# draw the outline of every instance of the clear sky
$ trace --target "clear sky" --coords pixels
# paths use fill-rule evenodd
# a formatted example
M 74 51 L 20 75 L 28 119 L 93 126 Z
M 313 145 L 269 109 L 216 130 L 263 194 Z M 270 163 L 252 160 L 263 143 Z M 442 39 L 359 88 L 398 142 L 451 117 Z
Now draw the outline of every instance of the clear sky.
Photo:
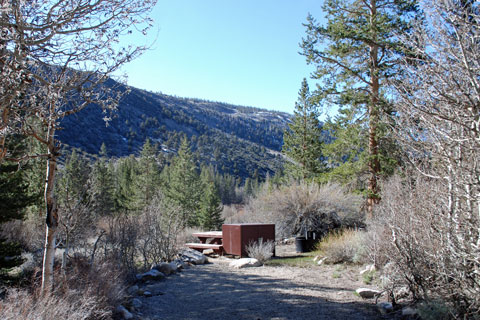
M 313 68 L 307 65 L 304 57 L 299 54 L 299 43 L 304 35 L 306 18 L 309 12 L 319 20 L 322 15 L 321 7 L 322 1 L 306 0 L 159 0 L 152 16 L 155 21 L 155 30 L 149 34 L 149 42 L 158 33 L 156 41 L 151 49 L 121 69 L 128 75 L 128 83 L 135 87 L 182 97 L 190 97 L 283 111 L 292 113 L 302 79 L 309 76 Z M 311 89 L 315 86 L 310 80 Z

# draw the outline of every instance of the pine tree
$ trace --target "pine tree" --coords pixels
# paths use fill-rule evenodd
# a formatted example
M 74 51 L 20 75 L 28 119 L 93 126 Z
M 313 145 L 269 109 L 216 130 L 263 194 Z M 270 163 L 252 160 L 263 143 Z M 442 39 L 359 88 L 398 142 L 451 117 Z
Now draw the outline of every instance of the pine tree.
M 323 167 L 321 158 L 322 154 L 322 146 L 321 137 L 322 131 L 319 119 L 318 107 L 312 101 L 307 81 L 304 77 L 299 93 L 299 97 L 298 101 L 295 105 L 294 117 L 284 134 L 284 143 L 282 152 L 291 160 L 286 163 L 286 174 L 297 179 L 306 179 L 314 177 L 322 171 Z
M 88 179 L 90 172 L 90 168 L 89 164 L 85 159 L 78 155 L 77 151 L 74 149 L 66 158 L 64 167 L 60 170 L 57 182 L 57 190 L 58 204 L 65 210 L 70 210 L 79 203 L 86 201 L 87 195 L 87 191 L 89 188 L 88 183 Z
M 200 195 L 202 188 L 201 183 L 193 155 L 190 149 L 190 145 L 188 140 L 185 136 L 182 140 L 177 156 L 173 158 L 171 165 L 165 168 L 162 174 L 163 180 L 163 191 L 166 197 L 181 208 L 180 213 L 185 226 L 198 226 L 197 213 L 200 206 Z
M 137 161 L 133 155 L 125 158 L 119 159 L 116 170 L 115 175 L 115 191 L 114 195 L 115 207 L 115 211 L 125 213 L 135 211 L 138 209 L 138 200 L 136 196 L 137 194 L 135 191 L 135 182 L 137 175 Z
M 138 163 L 138 175 L 136 179 L 136 190 L 140 208 L 144 208 L 149 205 L 160 186 L 160 171 L 161 173 L 160 163 L 158 160 L 158 151 L 156 147 L 151 144 L 149 139 L 147 139 L 144 144 L 140 153 L 140 157 Z
M 224 220 L 221 214 L 223 210 L 218 190 L 214 184 L 213 177 L 206 168 L 202 168 L 201 180 L 203 188 L 201 195 L 200 208 L 198 212 L 197 218 L 199 226 L 206 230 L 219 230 Z
M 15 220 L 22 220 L 25 215 L 25 208 L 38 200 L 38 195 L 33 195 L 28 192 L 29 186 L 29 181 L 27 175 L 28 169 L 19 170 L 19 164 L 6 161 L 0 162 L 0 224 Z M 19 265 L 24 261 L 21 257 L 21 246 L 17 243 L 8 241 L 0 236 L 0 276 L 3 276 L 2 272 Z M 25 141 L 18 137 L 11 137 L 9 147 L 12 149 L 25 149 Z
M 392 163 L 385 146 L 390 144 L 383 141 L 387 136 L 382 116 L 392 112 L 392 107 L 387 99 L 388 88 L 385 82 L 399 72 L 397 64 L 398 57 L 409 52 L 396 35 L 408 32 L 411 28 L 410 21 L 418 16 L 417 0 L 371 0 L 367 1 L 353 0 L 326 0 L 324 5 L 327 21 L 325 26 L 320 25 L 312 16 L 308 17 L 306 36 L 303 40 L 301 46 L 309 64 L 314 64 L 317 68 L 312 78 L 320 80 L 319 89 L 314 96 L 326 106 L 332 105 L 340 108 L 339 122 L 344 121 L 345 126 L 337 129 L 344 132 L 347 137 L 352 135 L 351 129 L 358 134 L 363 141 L 360 150 L 361 155 L 346 155 L 351 161 L 338 162 L 333 165 L 340 166 L 346 164 L 351 167 L 351 162 L 362 161 L 357 173 L 368 172 L 367 193 L 367 212 L 372 213 L 373 205 L 379 201 L 380 197 L 377 181 L 384 167 L 383 158 L 387 159 L 386 163 Z M 333 131 L 337 144 L 349 144 L 349 141 L 338 141 L 343 138 L 338 131 Z
M 102 144 L 97 161 L 94 163 L 92 171 L 90 175 L 89 182 L 90 186 L 89 193 L 90 202 L 95 213 L 101 216 L 105 216 L 112 213 L 114 209 L 114 175 L 113 168 L 107 158 L 107 152 L 105 144 Z

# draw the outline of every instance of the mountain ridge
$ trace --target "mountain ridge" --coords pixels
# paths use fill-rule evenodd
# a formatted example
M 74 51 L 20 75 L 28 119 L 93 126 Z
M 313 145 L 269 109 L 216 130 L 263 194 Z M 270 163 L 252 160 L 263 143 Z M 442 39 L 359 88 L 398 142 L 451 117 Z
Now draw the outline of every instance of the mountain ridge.
M 191 142 L 193 150 L 197 152 L 200 162 L 215 166 L 220 172 L 232 174 L 244 179 L 256 175 L 262 177 L 273 174 L 282 168 L 283 158 L 279 155 L 283 142 L 283 133 L 292 116 L 288 113 L 192 98 L 183 98 L 121 85 L 110 79 L 105 85 L 118 86 L 122 90 L 131 89 L 121 101 L 116 112 L 107 126 L 103 120 L 104 115 L 98 107 L 90 106 L 77 114 L 63 119 L 61 125 L 64 129 L 59 131 L 58 138 L 64 143 L 92 154 L 97 154 L 102 143 L 105 143 L 110 156 L 120 157 L 132 154 L 137 155 L 146 139 L 158 144 L 162 152 L 166 154 L 174 153 L 178 147 L 182 136 L 186 134 Z

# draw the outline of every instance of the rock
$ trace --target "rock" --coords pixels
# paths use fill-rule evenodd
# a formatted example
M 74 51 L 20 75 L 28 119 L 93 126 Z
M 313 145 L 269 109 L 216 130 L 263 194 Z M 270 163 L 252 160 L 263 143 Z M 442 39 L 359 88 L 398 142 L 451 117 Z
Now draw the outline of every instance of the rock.
M 373 298 L 381 293 L 380 292 L 380 291 L 374 289 L 364 288 L 358 288 L 356 291 L 357 294 L 361 296 L 360 297 L 367 299 Z
M 386 302 L 381 302 L 377 304 L 377 306 L 381 314 L 384 315 L 393 311 L 393 307 L 392 303 Z
M 127 293 L 132 296 L 137 294 L 137 293 L 139 289 L 140 288 L 136 285 L 132 286 L 127 289 Z
M 237 269 L 249 267 L 257 267 L 262 265 L 261 262 L 254 258 L 240 258 L 242 259 L 235 260 L 230 263 L 230 267 L 237 268 Z
M 177 264 L 174 262 L 170 262 L 169 264 L 175 274 L 177 272 L 179 268 Z
M 180 259 L 175 260 L 174 262 L 177 266 L 177 271 L 182 271 L 180 270 L 184 269 L 188 268 L 189 265 L 185 262 Z
M 122 305 L 120 305 L 116 307 L 115 312 L 121 316 L 122 318 L 126 320 L 133 319 L 134 316 Z
M 169 275 L 175 273 L 178 267 L 173 263 L 169 263 L 163 262 L 159 264 L 154 266 L 151 270 L 155 270 L 159 271 L 168 276 Z
M 145 282 L 145 281 L 152 280 L 160 280 L 164 278 L 165 278 L 165 274 L 155 269 L 154 269 L 142 274 L 137 274 L 136 276 L 137 280 Z
M 324 257 L 322 258 L 317 261 L 317 265 L 321 265 L 326 262 L 327 258 L 328 257 Z
M 215 253 L 213 249 L 205 249 L 204 251 L 203 249 L 203 254 L 206 255 L 210 255 Z
M 182 251 L 181 256 L 182 256 L 182 260 L 196 265 L 203 264 L 207 263 L 208 261 L 207 257 L 201 253 L 195 250 L 189 249 L 185 249 L 187 250 Z
M 142 306 L 142 302 L 137 298 L 133 298 L 131 302 L 131 306 L 137 311 L 139 311 L 140 310 Z
M 360 273 L 360 275 L 362 275 L 368 272 L 372 272 L 376 270 L 375 265 L 373 264 L 369 265 L 367 265 L 364 270 L 363 269 Z
M 143 295 L 146 297 L 150 297 L 153 296 L 152 292 L 148 291 L 144 291 Z
M 414 308 L 410 307 L 404 307 L 402 310 L 402 317 L 412 317 L 418 315 L 418 311 Z

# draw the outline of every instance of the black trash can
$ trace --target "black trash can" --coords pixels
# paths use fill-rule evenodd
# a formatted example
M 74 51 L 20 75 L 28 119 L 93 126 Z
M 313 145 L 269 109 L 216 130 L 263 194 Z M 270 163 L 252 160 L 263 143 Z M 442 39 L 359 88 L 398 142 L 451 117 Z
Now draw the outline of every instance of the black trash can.
M 296 237 L 295 240 L 296 252 L 299 253 L 307 252 L 307 241 L 305 237 Z

